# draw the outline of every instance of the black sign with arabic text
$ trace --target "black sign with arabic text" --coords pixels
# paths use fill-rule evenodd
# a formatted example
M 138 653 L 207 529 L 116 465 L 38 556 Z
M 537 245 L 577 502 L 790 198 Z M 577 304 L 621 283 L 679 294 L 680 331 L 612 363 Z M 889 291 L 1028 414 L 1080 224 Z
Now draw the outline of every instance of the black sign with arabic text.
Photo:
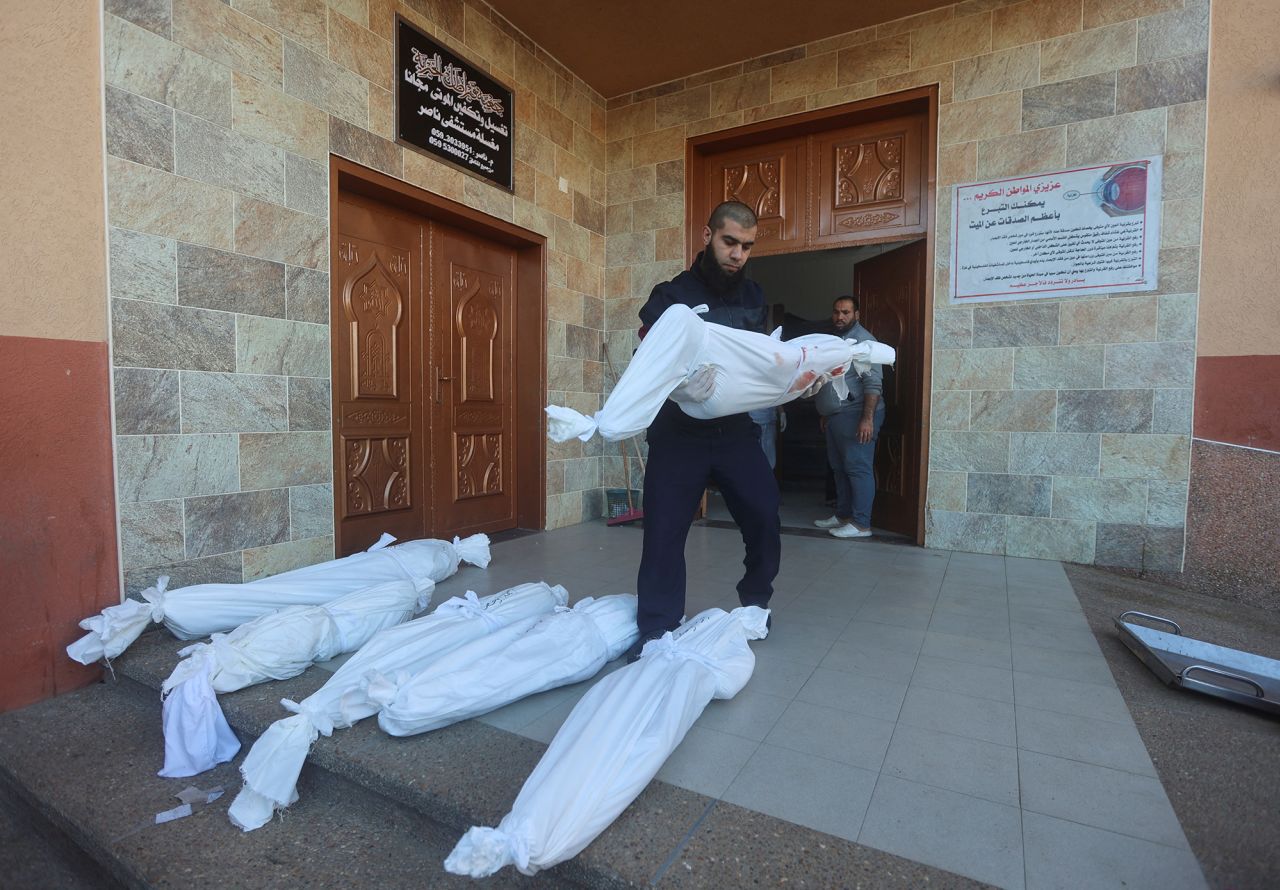
M 397 141 L 439 158 L 511 191 L 513 187 L 513 92 L 397 16 L 396 59 L 396 121 Z

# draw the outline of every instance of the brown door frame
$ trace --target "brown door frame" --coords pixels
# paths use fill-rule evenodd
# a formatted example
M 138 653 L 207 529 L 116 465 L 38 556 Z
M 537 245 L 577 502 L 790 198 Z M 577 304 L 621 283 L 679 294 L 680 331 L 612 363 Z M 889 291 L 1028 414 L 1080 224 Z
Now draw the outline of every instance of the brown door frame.
M 924 348 L 921 401 L 921 424 L 920 485 L 915 541 L 919 546 L 924 544 L 930 431 L 933 327 L 934 323 L 934 258 L 936 250 L 935 224 L 937 179 L 938 85 L 930 85 L 823 109 L 777 118 L 693 137 L 686 142 L 686 267 L 701 248 L 701 232 L 706 220 L 694 219 L 697 201 L 695 192 L 706 173 L 706 157 L 719 152 L 770 142 L 781 138 L 812 134 L 910 114 L 926 113 L 925 163 L 926 177 L 922 195 L 927 257 L 924 302 L 922 315 Z M 906 237 L 890 235 L 823 247 L 805 245 L 777 252 L 790 253 L 916 239 L 918 235 Z
M 516 498 L 516 526 L 542 530 L 546 523 L 546 439 L 543 424 L 543 407 L 547 398 L 546 325 L 546 237 L 338 156 L 330 155 L 329 177 L 330 265 L 331 301 L 342 296 L 334 293 L 332 265 L 338 249 L 338 202 L 343 195 L 359 195 L 507 246 L 516 251 L 516 280 L 515 293 L 517 330 L 515 363 L 516 397 L 515 425 L 513 433 L 517 485 Z M 338 533 L 340 493 L 337 489 L 341 457 L 335 436 L 333 461 L 335 537 Z M 338 404 L 331 399 L 333 417 L 337 417 Z

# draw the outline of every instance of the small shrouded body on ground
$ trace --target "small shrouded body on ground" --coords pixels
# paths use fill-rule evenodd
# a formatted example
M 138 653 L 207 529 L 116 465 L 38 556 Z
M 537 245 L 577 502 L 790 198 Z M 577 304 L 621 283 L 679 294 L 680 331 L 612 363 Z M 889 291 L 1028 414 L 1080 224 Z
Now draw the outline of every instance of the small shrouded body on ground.
M 142 600 L 129 599 L 79 623 L 89 633 L 66 648 L 70 658 L 86 665 L 118 656 L 153 622 L 161 622 L 179 639 L 196 639 L 220 632 L 227 632 L 258 617 L 289 606 L 315 606 L 384 581 L 410 580 L 420 594 L 431 584 L 452 576 L 462 561 L 484 568 L 490 561 L 488 536 L 480 534 L 450 542 L 425 538 L 387 547 L 396 538 L 386 534 L 367 551 L 241 584 L 201 584 L 167 591 L 168 576 L 161 576 L 155 586 L 141 592 Z
M 206 726 L 216 725 L 222 712 L 213 693 L 228 693 L 269 680 L 281 680 L 296 676 L 318 661 L 325 661 L 362 647 L 375 633 L 404 622 L 429 604 L 433 581 L 420 594 L 408 579 L 375 584 L 318 606 L 291 606 L 255 619 L 226 634 L 214 633 L 210 641 L 186 647 L 178 653 L 185 656 L 162 685 L 165 764 L 159 775 L 169 777 L 190 776 L 203 772 L 230 758 L 216 747 L 210 750 Z
M 391 735 L 404 736 L 430 731 L 479 715 L 534 694 L 589 679 L 636 641 L 636 597 L 628 593 L 597 598 L 586 598 L 574 606 L 512 624 L 457 649 L 400 683 L 391 678 L 379 677 L 384 706 L 378 717 L 379 726 Z M 375 695 L 375 683 L 370 681 L 370 695 Z
M 850 365 L 891 364 L 896 358 L 893 348 L 877 342 L 856 343 L 833 335 L 815 334 L 784 341 L 775 336 L 704 322 L 692 308 L 676 303 L 665 310 L 647 334 L 600 411 L 590 418 L 565 406 L 547 406 L 549 437 L 557 442 L 576 437 L 586 442 L 597 432 L 610 442 L 637 435 L 650 425 L 669 396 L 687 414 L 698 419 L 710 419 L 782 405 L 816 391 L 827 381 L 842 389 L 844 375 Z
M 746 685 L 756 661 L 746 641 L 766 637 L 768 610 L 749 605 L 729 612 L 712 608 L 646 645 L 640 659 L 600 680 L 576 705 L 520 791 L 509 813 L 496 828 L 472 827 L 444 861 L 447 872 L 483 878 L 510 864 L 529 876 L 575 856 L 590 843 L 642 792 L 712 698 L 730 699 Z
M 284 700 L 280 703 L 294 714 L 273 723 L 256 741 L 240 768 L 245 784 L 228 811 L 231 822 L 247 832 L 265 824 L 276 810 L 282 810 L 297 800 L 296 783 L 310 748 L 317 738 L 376 714 L 382 706 L 369 696 L 369 675 L 401 676 L 415 674 L 457 648 L 510 624 L 548 613 L 568 600 L 566 588 L 536 582 L 522 584 L 480 599 L 471 591 L 440 604 L 433 613 L 378 633 L 333 674 L 321 688 L 300 702 Z

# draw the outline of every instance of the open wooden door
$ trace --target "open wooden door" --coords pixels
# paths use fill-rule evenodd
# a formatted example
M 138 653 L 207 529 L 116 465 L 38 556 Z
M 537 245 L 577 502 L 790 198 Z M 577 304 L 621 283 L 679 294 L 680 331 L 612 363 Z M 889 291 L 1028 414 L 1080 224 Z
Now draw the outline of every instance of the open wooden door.
M 896 366 L 884 369 L 885 420 L 879 436 L 875 460 L 876 492 L 872 516 L 874 526 L 916 538 L 919 517 L 921 484 L 920 473 L 923 423 L 924 319 L 926 292 L 926 242 L 924 238 L 855 265 L 853 289 L 859 301 L 861 322 L 877 339 L 897 349 Z
M 437 223 L 430 224 L 431 264 L 429 295 L 432 317 L 430 340 L 432 401 L 430 441 L 433 525 L 462 535 L 513 527 L 516 517 L 516 494 L 514 472 L 516 332 L 514 290 L 516 255 L 510 248 Z
M 332 266 L 331 326 L 334 418 L 336 536 L 345 554 L 369 547 L 385 531 L 405 540 L 422 536 L 426 523 L 426 494 L 423 467 L 422 363 L 420 310 L 423 277 L 420 223 L 416 219 L 351 195 L 337 203 L 338 248 Z

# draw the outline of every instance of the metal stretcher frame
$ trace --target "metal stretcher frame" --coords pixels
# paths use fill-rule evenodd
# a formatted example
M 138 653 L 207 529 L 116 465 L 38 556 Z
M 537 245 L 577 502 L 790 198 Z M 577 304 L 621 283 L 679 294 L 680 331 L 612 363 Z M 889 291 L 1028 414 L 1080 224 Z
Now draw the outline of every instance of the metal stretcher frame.
M 1123 613 L 1114 620 L 1121 639 L 1164 683 L 1224 699 L 1275 715 L 1280 715 L 1280 661 L 1262 656 L 1201 641 L 1183 635 L 1181 627 L 1170 619 L 1131 610 Z M 1172 633 L 1125 620 L 1130 617 L 1143 619 L 1169 627 Z

